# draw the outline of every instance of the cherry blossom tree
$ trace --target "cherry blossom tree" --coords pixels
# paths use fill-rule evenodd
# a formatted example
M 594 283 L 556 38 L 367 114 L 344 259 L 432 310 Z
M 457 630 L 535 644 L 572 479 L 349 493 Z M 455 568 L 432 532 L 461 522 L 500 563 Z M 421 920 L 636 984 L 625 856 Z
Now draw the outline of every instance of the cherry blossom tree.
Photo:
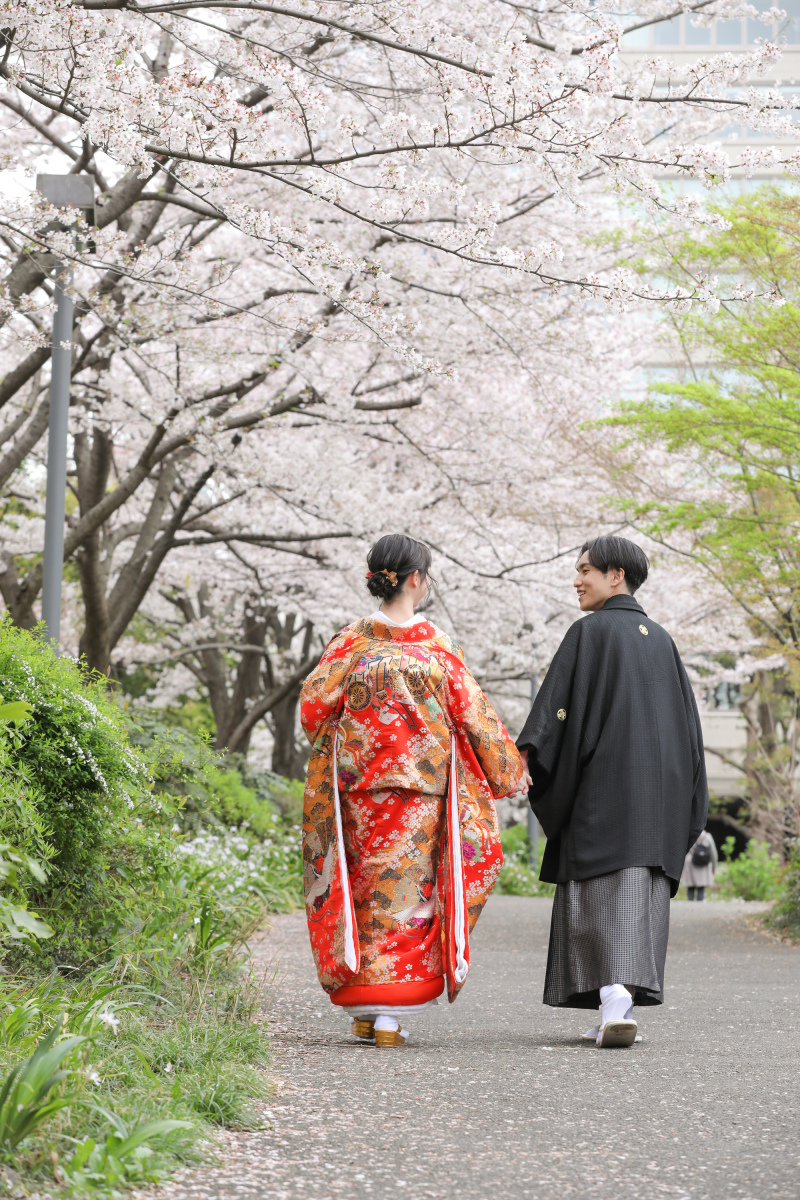
M 4 203 L 0 476 L 6 495 L 1 593 L 15 622 L 33 625 L 41 582 L 41 497 L 47 411 L 49 313 L 56 262 L 70 265 L 77 307 L 73 370 L 73 464 L 65 557 L 76 565 L 68 596 L 73 644 L 101 672 L 145 656 L 176 663 L 170 686 L 192 680 L 212 695 L 219 742 L 245 749 L 257 720 L 272 713 L 284 756 L 297 675 L 336 625 L 363 611 L 360 566 L 368 541 L 387 528 L 405 528 L 432 542 L 441 567 L 436 612 L 466 644 L 485 680 L 517 704 L 571 616 L 564 602 L 572 556 L 585 531 L 616 525 L 602 489 L 576 478 L 582 422 L 626 386 L 626 371 L 647 353 L 648 326 L 620 309 L 638 298 L 675 303 L 676 289 L 645 288 L 595 236 L 618 225 L 617 194 L 683 222 L 709 221 L 697 196 L 675 197 L 660 181 L 666 169 L 714 186 L 728 178 L 732 164 L 709 139 L 732 119 L 780 137 L 791 128 L 791 99 L 775 89 L 741 88 L 777 61 L 779 49 L 767 42 L 742 55 L 709 55 L 678 71 L 661 59 L 619 54 L 622 31 L 673 17 L 675 5 L 640 0 L 624 18 L 582 3 L 538 8 L 490 0 L 462 4 L 385 4 L 141 3 L 15 4 L 1 38 L 5 167 L 17 190 Z M 99 191 L 93 253 L 69 231 L 53 231 L 54 212 L 31 191 L 30 173 L 44 165 L 93 175 Z M 736 0 L 703 0 L 687 9 L 699 23 L 758 11 Z M 717 303 L 712 281 L 701 278 L 688 296 L 712 310 Z M 765 148 L 734 164 L 751 170 L 780 157 Z

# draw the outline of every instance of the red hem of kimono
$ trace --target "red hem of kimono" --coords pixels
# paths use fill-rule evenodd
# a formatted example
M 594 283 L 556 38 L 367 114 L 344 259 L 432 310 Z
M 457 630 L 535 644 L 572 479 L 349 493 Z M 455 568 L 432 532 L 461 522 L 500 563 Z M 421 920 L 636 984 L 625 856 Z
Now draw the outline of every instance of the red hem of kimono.
M 440 996 L 444 990 L 444 977 L 439 977 L 431 980 L 377 985 L 343 985 L 330 994 L 332 1004 L 346 1007 L 373 1003 L 383 1005 L 395 1005 L 410 1006 L 425 1003 Z

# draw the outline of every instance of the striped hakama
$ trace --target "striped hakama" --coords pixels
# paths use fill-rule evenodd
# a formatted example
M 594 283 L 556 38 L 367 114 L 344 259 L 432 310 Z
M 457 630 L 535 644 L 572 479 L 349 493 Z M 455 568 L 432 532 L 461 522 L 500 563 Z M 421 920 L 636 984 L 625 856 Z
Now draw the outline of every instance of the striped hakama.
M 660 868 L 629 867 L 590 879 L 557 884 L 554 901 L 543 1001 L 546 1005 L 577 1008 L 599 1008 L 599 987 L 615 983 L 636 987 L 636 1005 L 655 1005 L 663 1003 L 663 981 L 668 939 L 670 907 L 670 881 Z

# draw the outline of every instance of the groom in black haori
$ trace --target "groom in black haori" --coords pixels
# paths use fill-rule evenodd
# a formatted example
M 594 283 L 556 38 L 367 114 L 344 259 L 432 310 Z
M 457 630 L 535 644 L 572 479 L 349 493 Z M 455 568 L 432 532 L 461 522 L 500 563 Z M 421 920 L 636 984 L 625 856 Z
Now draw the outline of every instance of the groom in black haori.
M 633 595 L 647 578 L 648 562 L 643 550 L 625 538 L 601 536 L 583 545 L 574 585 L 585 617 L 572 624 L 554 657 L 517 744 L 530 776 L 529 800 L 547 838 L 540 878 L 556 884 L 543 1003 L 570 1008 L 602 1008 L 599 1028 L 585 1033 L 603 1047 L 632 1045 L 638 1033 L 632 1005 L 661 1005 L 671 898 L 677 891 L 686 854 L 706 825 L 708 796 L 700 718 L 688 678 L 672 638 L 646 614 Z

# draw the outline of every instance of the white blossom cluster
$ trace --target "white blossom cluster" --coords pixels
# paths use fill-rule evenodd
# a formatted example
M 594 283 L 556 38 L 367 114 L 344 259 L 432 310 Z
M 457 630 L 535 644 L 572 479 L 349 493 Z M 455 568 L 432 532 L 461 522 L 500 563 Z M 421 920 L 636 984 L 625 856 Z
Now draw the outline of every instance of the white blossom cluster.
M 269 894 L 275 889 L 297 890 L 299 878 L 302 874 L 300 829 L 285 831 L 276 824 L 274 836 L 260 841 L 253 841 L 235 829 L 202 833 L 177 845 L 176 856 L 194 874 L 200 874 L 213 885 L 215 892 L 233 901 L 244 898 L 251 893 Z
M 581 210 L 599 174 L 615 189 L 635 194 L 646 208 L 681 210 L 662 183 L 665 168 L 714 189 L 739 168 L 749 173 L 767 164 L 796 170 L 796 155 L 765 145 L 733 161 L 719 136 L 734 119 L 758 136 L 793 137 L 796 96 L 756 81 L 780 61 L 780 47 L 768 39 L 775 11 L 765 12 L 765 41 L 744 53 L 706 53 L 689 64 L 661 55 L 630 59 L 618 51 L 626 28 L 673 17 L 669 0 L 635 0 L 624 15 L 578 0 L 557 6 L 510 6 L 499 0 L 475 0 L 455 6 L 440 0 L 383 0 L 345 12 L 332 0 L 312 0 L 278 9 L 240 2 L 231 10 L 154 0 L 136 7 L 113 0 L 25 0 L 13 3 L 13 28 L 3 69 L 4 86 L 24 105 L 36 104 L 101 151 L 103 161 L 147 179 L 164 166 L 180 198 L 207 208 L 351 315 L 414 359 L 403 317 L 390 303 L 372 304 L 364 288 L 345 285 L 344 275 L 360 277 L 370 270 L 369 233 L 449 257 L 619 294 L 614 281 L 571 274 L 562 238 L 543 256 L 521 216 L 531 198 L 551 192 Z M 135 274 L 175 288 L 191 286 L 179 258 L 164 272 L 164 252 L 136 254 Z M 701 24 L 760 11 L 736 0 L 686 6 Z M 114 247 L 103 238 L 102 254 L 114 261 Z M 383 280 L 387 272 L 378 264 L 372 278 Z

